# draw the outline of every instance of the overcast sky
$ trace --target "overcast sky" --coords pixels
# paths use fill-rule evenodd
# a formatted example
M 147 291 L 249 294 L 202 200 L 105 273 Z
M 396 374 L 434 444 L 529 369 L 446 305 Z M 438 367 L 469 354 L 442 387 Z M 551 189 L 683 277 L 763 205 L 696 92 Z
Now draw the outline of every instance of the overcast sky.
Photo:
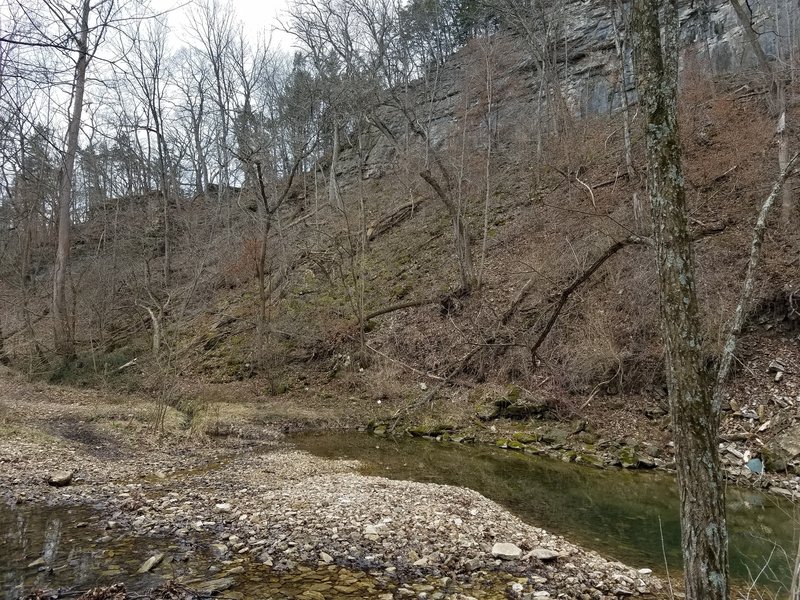
M 286 51 L 290 51 L 294 40 L 292 36 L 280 30 L 279 20 L 286 21 L 285 12 L 289 0 L 220 0 L 222 6 L 229 2 L 238 19 L 242 22 L 245 34 L 252 40 L 256 39 L 259 34 L 266 36 L 272 35 L 272 47 L 282 48 Z M 190 1 L 184 0 L 151 0 L 151 5 L 155 11 L 169 11 L 168 20 L 173 36 L 173 43 L 179 45 L 188 38 L 185 32 L 188 22 L 188 14 L 192 7 Z

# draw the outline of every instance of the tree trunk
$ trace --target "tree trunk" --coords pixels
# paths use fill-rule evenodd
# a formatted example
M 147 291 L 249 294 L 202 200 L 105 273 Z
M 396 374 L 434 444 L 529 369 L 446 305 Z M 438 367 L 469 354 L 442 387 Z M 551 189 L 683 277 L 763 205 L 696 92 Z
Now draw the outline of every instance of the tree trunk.
M 0 322 L 0 364 L 5 365 L 9 365 L 9 360 L 7 355 L 5 351 L 4 344 L 3 333 L 2 322 Z
M 660 296 L 662 332 L 666 349 L 666 370 L 675 446 L 680 505 L 685 591 L 687 600 L 728 600 L 728 550 L 723 478 L 718 451 L 719 412 L 714 410 L 712 399 L 712 380 L 704 365 L 698 304 L 695 291 L 693 261 L 688 226 L 677 118 L 678 33 L 679 27 L 677 0 L 634 0 L 634 22 L 637 78 L 646 124 L 649 193 L 651 201 Z M 664 5 L 664 44 L 662 48 L 659 12 Z
M 74 165 L 77 152 L 83 104 L 88 56 L 89 17 L 91 6 L 89 0 L 83 0 L 79 36 L 77 40 L 78 56 L 75 67 L 72 110 L 68 126 L 63 163 L 60 172 L 57 247 L 53 281 L 53 311 L 54 343 L 56 352 L 67 362 L 74 356 L 74 342 L 66 296 L 66 282 L 69 274 L 70 262 L 72 188 L 74 171 Z
M 471 246 L 472 240 L 469 230 L 456 204 L 429 171 L 424 171 L 419 174 L 436 193 L 446 207 L 451 217 L 454 235 L 454 243 L 459 267 L 462 291 L 469 292 L 476 286 L 477 280 L 473 263 Z
M 633 183 L 636 179 L 636 173 L 633 161 L 630 104 L 627 91 L 627 81 L 626 56 L 627 42 L 622 37 L 617 19 L 617 10 L 624 23 L 624 7 L 621 0 L 615 0 L 615 3 L 611 6 L 616 54 L 619 65 L 620 91 L 621 105 L 623 120 L 623 136 L 626 170 L 629 182 Z M 641 224 L 643 219 L 641 203 L 639 197 L 638 191 L 634 191 L 632 197 L 632 205 L 634 221 L 637 231 L 641 231 Z
M 778 162 L 781 173 L 786 171 L 789 164 L 789 136 L 786 125 L 786 112 L 784 111 L 779 118 L 778 126 L 776 132 L 778 140 L 779 152 Z M 782 200 L 781 223 L 784 227 L 788 227 L 791 222 L 792 215 L 794 210 L 794 197 L 790 185 L 784 185 L 782 191 Z M 786 90 L 782 90 L 784 94 Z
M 344 208 L 341 202 L 338 188 L 338 184 L 336 176 L 336 171 L 338 167 L 339 149 L 339 131 L 338 118 L 334 115 L 332 124 L 333 128 L 332 155 L 329 176 L 329 201 L 332 206 L 342 209 Z
M 621 0 L 616 0 L 614 5 L 611 7 L 612 15 L 612 22 L 614 30 L 614 38 L 615 48 L 619 69 L 620 92 L 621 106 L 623 118 L 623 135 L 626 170 L 630 181 L 634 180 L 636 174 L 633 161 L 632 143 L 631 136 L 631 122 L 629 102 L 627 87 L 626 50 L 627 45 L 621 34 L 617 19 L 617 11 L 619 11 L 620 17 L 624 20 L 624 9 Z

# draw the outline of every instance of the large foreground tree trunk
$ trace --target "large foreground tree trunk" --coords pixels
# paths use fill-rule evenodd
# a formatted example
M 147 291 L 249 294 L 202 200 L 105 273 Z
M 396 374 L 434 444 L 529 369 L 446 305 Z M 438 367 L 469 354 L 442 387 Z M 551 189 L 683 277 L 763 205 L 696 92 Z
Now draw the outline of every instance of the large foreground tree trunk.
M 66 361 L 74 356 L 74 342 L 66 294 L 66 283 L 69 273 L 69 264 L 71 237 L 71 213 L 73 190 L 74 166 L 78 145 L 85 87 L 87 65 L 89 56 L 88 51 L 89 19 L 91 5 L 89 0 L 84 0 L 81 9 L 80 29 L 76 40 L 78 55 L 76 63 L 73 87 L 72 109 L 68 126 L 64 155 L 59 180 L 59 200 L 57 248 L 53 280 L 53 313 L 54 343 L 56 352 Z
M 677 120 L 678 18 L 677 0 L 634 0 L 634 24 L 638 87 L 646 121 L 648 178 L 657 261 L 660 296 L 662 331 L 666 349 L 666 369 L 675 445 L 680 504 L 686 599 L 691 600 L 728 600 L 728 563 L 723 476 L 718 453 L 719 412 L 712 406 L 713 379 L 705 368 L 687 215 Z M 664 43 L 659 14 L 663 8 Z

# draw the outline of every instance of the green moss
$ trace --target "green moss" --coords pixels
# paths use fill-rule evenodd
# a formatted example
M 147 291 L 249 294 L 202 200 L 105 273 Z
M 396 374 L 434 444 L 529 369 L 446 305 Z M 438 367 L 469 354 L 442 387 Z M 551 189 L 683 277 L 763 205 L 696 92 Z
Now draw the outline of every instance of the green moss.
M 509 385 L 506 391 L 506 397 L 510 402 L 514 402 L 518 401 L 521 395 L 522 391 L 520 387 L 515 385 Z
M 604 461 L 598 456 L 594 454 L 586 452 L 577 453 L 575 458 L 575 462 L 585 464 L 596 467 L 604 467 Z
M 625 468 L 633 468 L 637 466 L 639 462 L 639 460 L 634 448 L 630 446 L 623 446 L 619 451 L 617 455 L 621 465 Z
M 526 445 L 534 442 L 538 442 L 540 438 L 537 434 L 526 432 L 516 432 L 513 436 L 514 439 L 519 442 Z
M 431 424 L 415 426 L 407 429 L 407 433 L 413 437 L 436 437 L 454 429 L 453 425 L 438 423 L 436 424 Z
M 576 436 L 577 440 L 585 444 L 594 444 L 598 441 L 599 437 L 598 435 L 592 432 L 586 431 L 581 431 Z

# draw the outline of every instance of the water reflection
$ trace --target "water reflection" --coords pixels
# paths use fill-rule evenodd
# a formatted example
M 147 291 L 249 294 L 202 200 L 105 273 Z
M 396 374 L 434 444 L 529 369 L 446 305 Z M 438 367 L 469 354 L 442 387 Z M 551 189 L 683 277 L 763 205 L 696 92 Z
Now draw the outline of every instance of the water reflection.
M 172 549 L 172 554 L 180 554 L 180 549 L 164 540 L 136 539 L 108 536 L 99 524 L 99 516 L 90 509 L 40 506 L 24 506 L 13 509 L 0 505 L 0 594 L 7 600 L 17 598 L 33 589 L 85 589 L 98 585 L 107 585 L 119 580 L 118 574 L 124 574 L 129 589 L 142 590 L 157 586 L 162 579 L 155 573 L 134 575 L 140 564 L 154 552 L 158 545 Z M 95 523 L 85 527 L 87 520 Z
M 502 504 L 524 520 L 636 567 L 648 567 L 665 572 L 665 563 L 671 570 L 680 570 L 681 562 L 678 498 L 674 478 L 664 473 L 617 470 L 601 470 L 479 445 L 467 446 L 404 438 L 395 440 L 360 435 L 327 433 L 322 435 L 306 434 L 292 438 L 298 446 L 320 456 L 361 459 L 366 473 L 395 478 L 451 484 L 471 488 Z M 749 490 L 730 488 L 728 492 L 728 516 L 731 546 L 731 572 L 742 583 L 758 578 L 758 583 L 776 590 L 789 583 L 796 546 L 797 519 L 792 504 L 779 498 Z
M 47 521 L 45 528 L 43 549 L 41 554 L 43 559 L 47 564 L 51 564 L 57 555 L 58 550 L 61 537 L 61 520 L 57 517 L 53 517 Z

